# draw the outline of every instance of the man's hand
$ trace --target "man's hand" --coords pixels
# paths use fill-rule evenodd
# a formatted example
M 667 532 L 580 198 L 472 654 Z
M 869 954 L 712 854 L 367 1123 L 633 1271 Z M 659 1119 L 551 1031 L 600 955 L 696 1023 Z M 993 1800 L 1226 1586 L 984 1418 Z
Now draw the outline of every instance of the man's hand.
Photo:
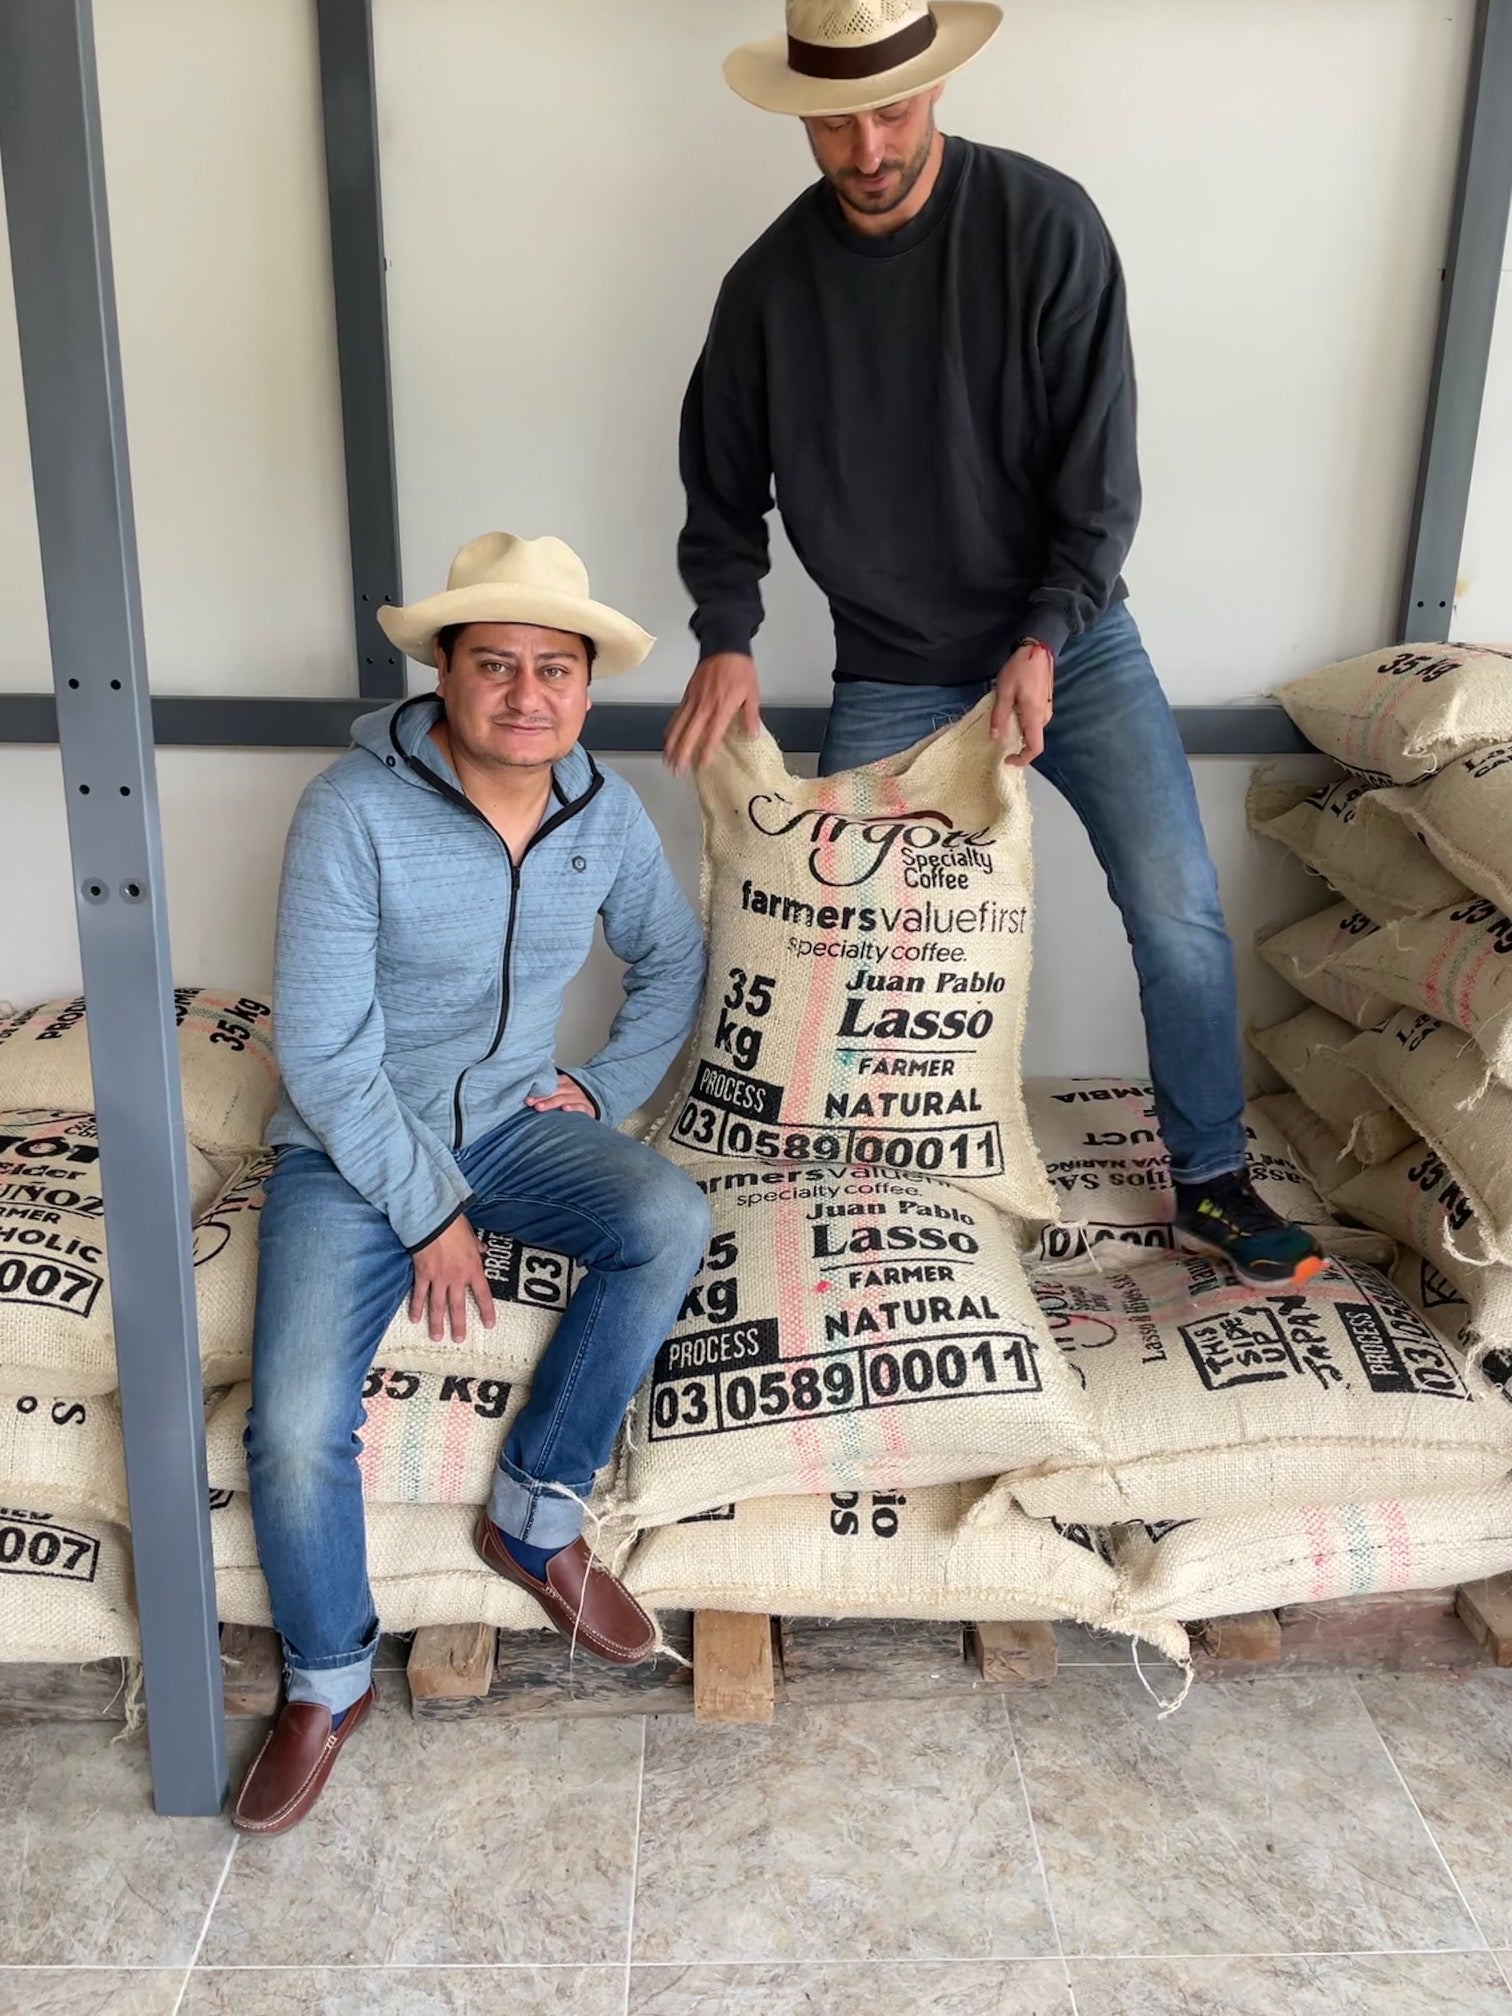
M 990 730 L 994 741 L 1005 741 L 1016 718 L 1024 744 L 1019 751 L 1004 758 L 1010 767 L 1026 767 L 1043 753 L 1045 729 L 1053 715 L 1054 659 L 1043 645 L 1028 643 L 1019 648 L 998 674 Z
M 754 658 L 745 653 L 721 653 L 701 659 L 668 726 L 665 742 L 665 761 L 677 775 L 703 766 L 720 746 L 732 721 L 740 714 L 746 735 L 755 737 L 760 728 L 759 686 Z
M 438 1235 L 413 1255 L 414 1283 L 408 1309 L 412 1321 L 427 1321 L 432 1342 L 443 1343 L 449 1318 L 452 1342 L 463 1343 L 467 1333 L 467 1298 L 470 1291 L 487 1328 L 495 1326 L 494 1302 L 484 1270 L 478 1235 L 465 1215 L 459 1215 Z
M 536 1112 L 558 1111 L 580 1113 L 592 1118 L 597 1118 L 597 1110 L 594 1103 L 577 1083 L 567 1074 L 558 1072 L 556 1093 L 544 1097 L 530 1096 L 523 1103 Z

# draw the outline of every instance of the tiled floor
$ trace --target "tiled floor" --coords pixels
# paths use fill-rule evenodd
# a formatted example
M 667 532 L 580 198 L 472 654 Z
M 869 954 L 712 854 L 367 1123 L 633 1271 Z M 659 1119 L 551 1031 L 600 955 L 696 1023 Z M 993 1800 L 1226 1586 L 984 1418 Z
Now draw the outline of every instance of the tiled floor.
M 1202 1685 L 1164 1722 L 1116 1646 L 1065 1633 L 1062 1671 L 1050 1689 L 924 1705 L 789 1709 L 768 1729 L 696 1729 L 688 1719 L 414 1724 L 390 1674 L 387 1705 L 345 1757 L 330 1794 L 305 1827 L 281 1841 L 236 1840 L 224 1821 L 159 1821 L 151 1814 L 144 1744 L 93 1725 L 0 1730 L 0 2016 L 642 2016 L 1408 2016 L 1512 2016 L 1512 1674 L 1456 1679 L 1286 1675 Z

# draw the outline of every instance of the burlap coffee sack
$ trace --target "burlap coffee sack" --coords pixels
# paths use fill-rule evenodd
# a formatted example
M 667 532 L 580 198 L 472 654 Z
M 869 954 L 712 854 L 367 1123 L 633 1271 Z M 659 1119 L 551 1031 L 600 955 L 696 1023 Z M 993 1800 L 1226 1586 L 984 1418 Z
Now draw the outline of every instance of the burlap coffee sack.
M 1487 1252 L 1471 1202 L 1441 1156 L 1427 1142 L 1420 1142 L 1389 1163 L 1363 1172 L 1336 1193 L 1337 1208 L 1388 1234 L 1400 1246 L 1409 1266 L 1417 1259 L 1467 1305 L 1468 1319 L 1454 1319 L 1476 1347 L 1476 1358 L 1484 1348 L 1512 1346 L 1512 1267 L 1496 1264 Z M 1443 1299 L 1442 1284 L 1425 1293 L 1427 1277 L 1420 1278 L 1417 1291 L 1408 1287 L 1409 1299 L 1426 1312 L 1436 1328 L 1460 1334 L 1436 1312 Z
M 1464 1364 L 1376 1269 L 1336 1261 L 1303 1292 L 1266 1294 L 1241 1282 L 1228 1262 L 1192 1257 L 1100 1279 L 1035 1274 L 1039 1303 L 1084 1391 L 1106 1454 L 1102 1463 L 1045 1461 L 1034 1474 L 1007 1478 L 973 1516 L 986 1519 L 1015 1500 L 1028 1513 L 1089 1524 L 1218 1516 L 1240 1507 L 1340 1502 L 1359 1496 L 1405 1496 L 1484 1484 L 1512 1469 L 1512 1410 L 1493 1403 L 1466 1379 Z
M 206 1148 L 249 1150 L 260 1143 L 277 1101 L 279 1078 L 271 1041 L 271 1010 L 262 1000 L 227 992 L 185 988 L 175 989 L 184 1118 L 189 1137 Z M 0 1106 L 89 1111 L 94 1105 L 83 999 L 51 1001 L 0 1020 Z
M 1486 898 L 1468 897 L 1462 903 L 1417 919 L 1404 921 L 1360 941 L 1338 957 L 1334 969 L 1372 991 L 1388 992 L 1399 1005 L 1426 1013 L 1473 1036 L 1491 1069 L 1504 1084 L 1512 1085 L 1512 922 Z
M 471 1304 L 465 1340 L 432 1342 L 427 1324 L 410 1321 L 407 1294 L 384 1336 L 374 1361 L 416 1372 L 468 1375 L 476 1378 L 528 1381 L 552 1337 L 581 1272 L 564 1256 L 525 1246 L 507 1235 L 487 1232 L 481 1239 L 485 1269 L 495 1301 L 495 1326 L 488 1330 Z M 258 1255 L 258 1224 L 271 1157 L 266 1152 L 245 1162 L 196 1230 L 202 1354 L 208 1384 L 232 1384 L 250 1378 Z M 213 1244 L 217 1263 L 213 1272 L 204 1265 Z
M 104 1204 L 96 1124 L 93 1114 L 45 1111 L 0 1112 L 0 1395 L 48 1394 L 87 1397 L 113 1391 L 117 1383 L 110 1282 L 106 1258 Z M 221 1183 L 211 1163 L 191 1144 L 186 1145 L 191 1207 L 198 1213 L 213 1199 Z
M 1120 1269 L 1171 1254 L 1177 1247 L 1169 1159 L 1162 1144 L 1148 1081 L 1085 1078 L 1029 1081 L 1025 1088 L 1033 1129 L 1051 1181 L 1063 1193 L 1062 1222 L 1044 1229 L 1039 1241 L 1039 1264 L 1081 1272 Z M 1247 1164 L 1258 1195 L 1284 1218 L 1303 1224 L 1328 1251 L 1366 1259 L 1389 1259 L 1390 1248 L 1378 1238 L 1339 1224 L 1288 1152 L 1286 1142 L 1267 1117 L 1252 1107 L 1246 1110 Z
M 1254 944 L 1261 958 L 1301 995 L 1361 1029 L 1381 1026 L 1396 1006 L 1386 995 L 1366 990 L 1335 972 L 1335 961 L 1344 948 L 1379 928 L 1362 912 L 1343 902 L 1276 931 L 1258 933 Z
M 1467 893 L 1462 884 L 1434 857 L 1417 833 L 1382 802 L 1382 793 L 1358 777 L 1349 777 L 1314 788 L 1276 782 L 1257 772 L 1246 801 L 1251 828 L 1283 844 L 1350 903 L 1379 924 L 1454 904 Z
M 818 1496 L 758 1499 L 731 1505 L 643 1534 L 624 1574 L 633 1593 L 651 1609 L 709 1609 L 805 1616 L 994 1620 L 1071 1619 L 1103 1630 L 1125 1629 L 1119 1577 L 1109 1563 L 1105 1535 L 1015 1513 L 1000 1527 L 981 1531 L 962 1522 L 989 1486 L 977 1482 L 896 1492 L 845 1492 Z M 1176 1657 L 1186 1655 L 1185 1633 L 1164 1633 L 1162 1647 Z
M 1512 1485 L 1504 1482 L 1481 1488 L 1423 1496 L 1291 1509 L 1270 1507 L 1197 1521 L 1123 1526 L 1114 1536 L 1114 1551 L 1129 1584 L 1131 1609 L 1138 1619 L 1173 1618 L 1185 1621 L 1404 1590 L 1448 1587 L 1512 1569 Z
M 1418 833 L 1435 856 L 1471 890 L 1492 900 L 1502 912 L 1512 914 L 1512 743 L 1505 739 L 1455 760 L 1429 783 L 1412 791 L 1398 790 L 1383 794 L 1383 801 Z
M 368 1574 L 381 1627 L 388 1631 L 408 1631 L 432 1625 L 485 1624 L 513 1631 L 546 1628 L 547 1621 L 537 1605 L 523 1592 L 483 1567 L 471 1543 L 478 1512 L 471 1506 L 373 1504 L 366 1508 Z M 217 1493 L 212 1496 L 212 1531 L 220 1621 L 253 1626 L 270 1626 L 272 1621 L 266 1585 L 259 1565 L 249 1499 L 240 1495 Z
M 1267 1095 L 1252 1102 L 1250 1110 L 1272 1124 L 1283 1139 L 1295 1165 L 1326 1201 L 1331 1200 L 1335 1191 L 1360 1173 L 1363 1165 L 1345 1147 L 1341 1138 L 1294 1092 Z
M 45 1501 L 47 1509 L 0 1509 L 0 1661 L 78 1664 L 99 1659 L 138 1656 L 139 1642 L 128 1535 L 116 1524 L 57 1508 Z
M 970 1189 L 1025 1220 L 1046 1220 L 1055 1208 L 1030 1142 L 1020 1087 L 1020 1055 L 1031 955 L 1032 889 L 1029 811 L 1023 772 L 1006 768 L 988 733 L 988 701 L 962 720 L 893 759 L 818 781 L 790 777 L 770 733 L 748 739 L 736 729 L 698 777 L 704 824 L 703 907 L 709 942 L 708 984 L 689 1062 L 657 1136 L 658 1146 L 682 1164 L 717 1156 L 795 1164 L 846 1163 L 932 1176 Z
M 1372 1085 L 1344 1063 L 1342 1054 L 1358 1033 L 1353 1026 L 1315 1003 L 1284 1022 L 1262 1030 L 1251 1025 L 1247 1033 L 1249 1043 L 1336 1133 L 1363 1165 L 1370 1166 L 1389 1159 L 1415 1138 L 1415 1131 Z
M 1430 1016 L 1402 1009 L 1378 1032 L 1356 1037 L 1345 1057 L 1352 1067 L 1371 1080 L 1439 1154 L 1465 1194 L 1487 1258 L 1512 1264 L 1512 1090 L 1495 1079 L 1473 1039 Z
M 45 1504 L 61 1512 L 78 1513 L 123 1526 L 129 1522 L 120 1416 L 115 1397 L 47 1397 L 17 1394 L 0 1397 L 0 1501 L 7 1505 Z
M 1382 782 L 1407 783 L 1441 769 L 1460 755 L 1512 736 L 1512 648 L 1405 644 L 1374 651 L 1294 680 L 1280 688 L 1275 697 L 1312 743 L 1355 772 Z
M 1093 1449 L 1084 1406 L 1062 1356 L 1052 1349 L 1026 1282 L 1010 1225 L 979 1197 L 927 1179 L 836 1167 L 780 1168 L 719 1162 L 694 1165 L 692 1173 L 709 1198 L 714 1230 L 706 1260 L 630 1414 L 617 1512 L 645 1526 L 751 1498 L 951 1483 L 1052 1460 L 1089 1460 Z
M 372 1368 L 364 1382 L 358 1463 L 365 1499 L 377 1502 L 480 1505 L 486 1502 L 506 1434 L 527 1398 L 526 1388 L 501 1379 L 454 1373 L 421 1372 L 379 1365 Z M 211 1413 L 207 1426 L 207 1471 L 212 1488 L 243 1492 L 248 1488 L 243 1436 L 252 1395 L 249 1383 L 233 1387 Z

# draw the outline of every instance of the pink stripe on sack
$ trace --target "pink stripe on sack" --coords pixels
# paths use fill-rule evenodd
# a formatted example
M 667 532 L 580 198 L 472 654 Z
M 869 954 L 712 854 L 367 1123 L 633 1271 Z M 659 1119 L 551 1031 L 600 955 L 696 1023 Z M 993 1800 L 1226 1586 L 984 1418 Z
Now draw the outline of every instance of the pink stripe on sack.
M 1461 926 L 1446 935 L 1437 952 L 1430 962 L 1424 977 L 1424 997 L 1429 1008 L 1443 1019 L 1441 986 L 1444 973 L 1450 962 L 1453 954 L 1465 935 L 1466 927 Z
M 1400 1501 L 1389 1501 L 1377 1508 L 1385 1524 L 1389 1587 L 1403 1590 L 1413 1585 L 1414 1571 L 1412 1538 L 1404 1506 Z
M 1362 749 L 1363 754 L 1375 758 L 1379 757 L 1379 746 L 1384 738 L 1383 730 L 1397 709 L 1403 704 L 1414 684 L 1410 676 L 1393 681 L 1384 701 L 1378 701 L 1366 711 Z M 1379 767 L 1377 762 L 1369 767 Z
M 1311 1552 L 1312 1576 L 1309 1593 L 1312 1600 L 1326 1600 L 1335 1593 L 1335 1550 L 1330 1539 L 1330 1514 L 1319 1508 L 1305 1508 L 1300 1514 L 1305 1538 Z
M 1477 959 L 1459 979 L 1457 990 L 1458 1013 L 1453 1019 L 1468 1033 L 1474 1033 L 1476 1025 L 1473 1010 L 1473 996 L 1480 979 L 1487 968 L 1499 955 L 1488 945 Z
M 437 1501 L 443 1503 L 455 1503 L 462 1500 L 464 1493 L 464 1476 L 467 1452 L 475 1423 L 471 1408 L 461 1401 L 453 1399 L 445 1409 L 442 1445 L 436 1487 Z

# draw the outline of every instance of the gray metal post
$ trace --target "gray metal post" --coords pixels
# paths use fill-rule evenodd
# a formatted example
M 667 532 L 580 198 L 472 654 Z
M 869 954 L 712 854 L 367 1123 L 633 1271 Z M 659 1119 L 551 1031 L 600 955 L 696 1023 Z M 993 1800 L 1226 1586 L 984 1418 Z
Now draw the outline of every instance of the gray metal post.
M 227 1764 L 210 1532 L 185 1145 L 154 756 L 106 206 L 91 0 L 0 0 L 0 164 L 3 168 L 102 1161 L 106 1227 L 155 1796 L 160 1813 L 212 1814 L 226 1796 Z
M 353 607 L 359 695 L 382 701 L 402 698 L 407 688 L 404 662 L 379 629 L 374 614 L 381 603 L 399 601 L 400 566 L 372 32 L 371 0 L 316 0 L 333 282 L 342 408 Z
M 1441 641 L 1449 636 L 1512 198 L 1512 0 L 1479 0 L 1428 404 L 1396 632 L 1403 641 Z

